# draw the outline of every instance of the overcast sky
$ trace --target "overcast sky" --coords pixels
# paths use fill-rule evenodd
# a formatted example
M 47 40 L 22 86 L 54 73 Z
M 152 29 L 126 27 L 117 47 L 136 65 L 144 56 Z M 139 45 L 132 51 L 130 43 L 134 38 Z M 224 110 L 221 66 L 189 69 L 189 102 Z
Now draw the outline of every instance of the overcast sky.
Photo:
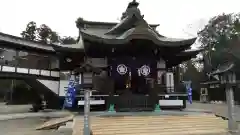
M 21 32 L 29 21 L 35 21 L 39 25 L 45 23 L 62 36 L 77 36 L 78 32 L 74 22 L 78 17 L 82 17 L 86 20 L 92 21 L 96 21 L 117 22 L 121 16 L 122 12 L 125 11 L 127 5 L 130 0 L 0 0 L 1 4 L 0 13 L 1 20 L 0 23 L 0 31 L 6 33 L 19 36 Z M 195 33 L 207 22 L 210 17 L 223 13 L 240 12 L 240 0 L 136 0 L 140 3 L 139 7 L 141 11 L 148 23 L 160 24 L 158 31 L 165 36 L 177 38 L 187 38 L 197 34 Z

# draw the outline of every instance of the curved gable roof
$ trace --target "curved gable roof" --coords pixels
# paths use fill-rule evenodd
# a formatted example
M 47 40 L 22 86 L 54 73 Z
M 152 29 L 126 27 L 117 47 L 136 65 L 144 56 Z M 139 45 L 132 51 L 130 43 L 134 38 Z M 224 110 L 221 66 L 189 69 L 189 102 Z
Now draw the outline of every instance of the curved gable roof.
M 144 16 L 143 16 L 138 8 L 138 3 L 134 0 L 130 2 L 125 12 L 123 13 L 122 20 L 117 24 L 109 30 L 104 32 L 104 31 L 99 32 L 93 31 L 90 29 L 80 29 L 80 33 L 82 34 L 83 39 L 90 41 L 92 41 L 107 44 L 125 44 L 131 40 L 135 39 L 139 39 L 150 40 L 155 44 L 161 46 L 170 47 L 174 47 L 183 46 L 186 48 L 190 47 L 194 42 L 195 42 L 196 38 L 188 39 L 178 39 L 168 38 L 161 35 L 154 29 L 144 20 Z

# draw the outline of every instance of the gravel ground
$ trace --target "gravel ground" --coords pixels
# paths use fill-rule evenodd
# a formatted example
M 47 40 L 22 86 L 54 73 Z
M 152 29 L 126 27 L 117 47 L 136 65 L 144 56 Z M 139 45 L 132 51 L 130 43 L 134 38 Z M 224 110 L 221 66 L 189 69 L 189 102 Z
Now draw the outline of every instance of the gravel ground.
M 0 120 L 0 135 L 71 135 L 72 133 L 68 131 L 61 130 L 61 131 L 56 130 L 52 130 L 40 131 L 35 130 L 36 127 L 42 124 L 46 121 L 46 119 L 37 117 L 34 117 L 28 118 L 27 117 L 23 119 L 7 120 Z M 0 116 L 2 117 L 6 115 L 7 116 L 11 116 L 11 115 L 15 116 L 15 114 L 21 115 L 20 114 L 25 115 L 23 114 L 28 115 L 29 110 L 31 107 L 31 105 L 5 105 L 5 103 L 0 103 Z M 33 114 L 30 115 L 38 115 L 33 113 Z
M 187 104 L 187 109 L 199 109 L 203 110 L 210 111 L 220 116 L 225 117 L 227 118 L 228 116 L 228 112 L 227 105 L 225 103 L 221 104 L 215 104 L 205 103 L 193 102 L 193 104 Z M 235 110 L 234 108 L 235 116 L 235 120 L 240 123 L 240 107 L 239 105 L 235 105 Z
M 0 114 L 5 114 L 20 113 L 24 113 L 29 112 L 29 111 L 31 107 L 31 105 L 6 105 L 5 103 L 1 102 L 0 103 Z
M 46 119 L 40 118 L 33 118 L 31 119 L 20 119 L 16 120 L 0 121 L 0 134 L 3 135 L 71 135 L 71 132 L 66 132 L 62 131 L 62 132 L 55 130 L 51 130 L 39 131 L 35 130 L 36 127 L 41 124 L 45 121 L 46 121 Z

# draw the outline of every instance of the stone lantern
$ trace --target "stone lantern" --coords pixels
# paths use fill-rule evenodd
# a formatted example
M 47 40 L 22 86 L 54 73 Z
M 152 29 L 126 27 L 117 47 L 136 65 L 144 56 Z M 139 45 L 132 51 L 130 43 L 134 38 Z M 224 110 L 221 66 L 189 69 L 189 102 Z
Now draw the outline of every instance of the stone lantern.
M 93 77 L 95 74 L 99 74 L 101 72 L 100 69 L 93 67 L 90 63 L 86 62 L 81 67 L 77 68 L 74 70 L 75 74 L 81 74 L 82 76 L 81 84 L 80 89 L 80 90 L 84 92 L 84 125 L 83 134 L 86 135 L 91 135 L 92 133 L 90 127 L 90 119 L 89 115 L 90 111 L 90 97 L 92 92 L 93 84 Z
M 209 74 L 212 75 L 218 75 L 220 79 L 220 82 L 224 87 L 225 85 L 226 97 L 228 108 L 228 128 L 230 132 L 237 132 L 238 129 L 237 124 L 234 117 L 234 98 L 233 89 L 236 85 L 236 76 L 234 71 L 232 70 L 234 66 L 234 64 L 230 62 L 228 62 L 223 65 L 219 66 L 217 70 Z

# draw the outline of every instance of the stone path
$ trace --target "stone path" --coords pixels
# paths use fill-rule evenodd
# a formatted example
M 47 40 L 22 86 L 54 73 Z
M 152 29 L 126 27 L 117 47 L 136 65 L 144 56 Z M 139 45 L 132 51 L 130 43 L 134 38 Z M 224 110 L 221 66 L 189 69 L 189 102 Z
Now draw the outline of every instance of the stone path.
M 66 116 L 66 112 L 51 112 L 45 113 L 47 112 L 31 113 L 26 113 L 28 109 L 28 105 L 16 105 L 8 105 L 10 106 L 2 105 L 0 104 L 0 129 L 2 134 L 7 135 L 59 135 L 70 135 L 72 134 L 70 129 L 72 124 L 71 123 L 66 125 L 67 126 L 62 127 L 57 130 L 39 131 L 35 131 L 35 127 L 43 123 L 45 121 L 38 117 L 55 117 Z M 189 107 L 185 110 L 201 112 L 202 111 L 219 111 L 219 112 L 224 114 L 226 106 L 226 105 L 205 104 L 197 103 L 195 103 L 187 106 Z M 240 112 L 239 106 L 236 110 L 236 111 Z M 16 118 L 25 118 L 23 119 L 17 119 L 16 121 Z M 213 134 L 208 134 L 211 135 L 215 135 Z M 223 134 L 219 134 L 217 135 L 221 135 Z M 6 109 L 4 110 L 1 109 Z M 167 113 L 169 112 L 164 112 Z M 8 119 L 13 119 L 11 120 Z M 39 120 L 36 119 L 41 119 Z
M 71 113 L 67 111 L 55 110 L 45 110 L 42 112 L 33 113 L 35 112 L 29 112 L 29 111 L 32 106 L 30 105 L 6 105 L 5 103 L 1 102 L 0 103 L 0 121 L 7 120 L 16 119 L 31 118 L 35 118 L 39 117 L 41 118 L 46 117 L 55 118 L 69 116 L 70 114 Z
M 187 105 L 187 109 L 185 110 L 195 110 L 193 109 L 203 110 L 207 112 L 212 112 L 219 116 L 227 118 L 228 117 L 227 106 L 225 103 L 221 104 L 215 104 L 205 103 L 205 104 L 197 102 L 192 103 L 194 104 L 189 104 Z M 235 118 L 237 122 L 240 122 L 240 108 L 237 104 L 235 107 Z
M 32 122 L 37 120 L 34 119 L 44 118 L 42 117 L 59 117 L 69 115 L 69 113 L 63 112 L 49 112 L 29 113 L 28 111 L 31 106 L 27 105 L 8 105 L 8 106 L 1 103 L 0 104 L 0 128 L 1 132 L 5 135 L 18 135 L 22 134 L 27 135 L 40 135 L 44 134 L 49 135 L 70 135 L 69 127 L 62 127 L 56 132 L 57 131 L 35 131 L 36 124 Z M 224 104 L 204 104 L 196 102 L 192 103 L 194 104 L 188 104 L 186 110 L 191 112 L 213 112 L 224 117 L 228 116 L 227 115 L 227 105 L 223 103 Z M 235 109 L 235 113 L 236 119 L 240 124 L 240 107 L 236 105 Z M 19 118 L 21 119 L 13 120 L 8 120 L 11 119 L 17 119 L 15 118 Z M 44 122 L 38 122 L 42 124 Z M 16 128 L 16 132 L 14 131 Z M 167 113 L 169 112 L 164 112 Z M 94 114 L 97 115 L 99 114 Z M 31 119 L 26 119 L 29 118 Z M 4 121 L 7 120 L 9 121 Z
M 6 105 L 5 103 L 1 102 L 0 105 L 0 114 L 4 114 L 17 113 L 24 113 L 29 112 L 29 110 L 31 107 L 31 105 Z
M 56 130 L 52 130 L 38 131 L 33 128 L 37 126 L 37 125 L 41 124 L 46 120 L 42 118 L 32 118 L 28 119 L 20 119 L 16 120 L 0 121 L 0 127 L 1 135 L 70 135 L 73 133 L 69 132 L 65 132 L 67 131 L 61 132 Z
M 7 114 L 0 114 L 0 121 L 11 120 L 17 119 L 32 118 L 54 118 L 65 117 L 71 115 L 72 113 L 64 111 L 60 111 L 58 112 L 46 112 L 30 113 L 23 113 Z

